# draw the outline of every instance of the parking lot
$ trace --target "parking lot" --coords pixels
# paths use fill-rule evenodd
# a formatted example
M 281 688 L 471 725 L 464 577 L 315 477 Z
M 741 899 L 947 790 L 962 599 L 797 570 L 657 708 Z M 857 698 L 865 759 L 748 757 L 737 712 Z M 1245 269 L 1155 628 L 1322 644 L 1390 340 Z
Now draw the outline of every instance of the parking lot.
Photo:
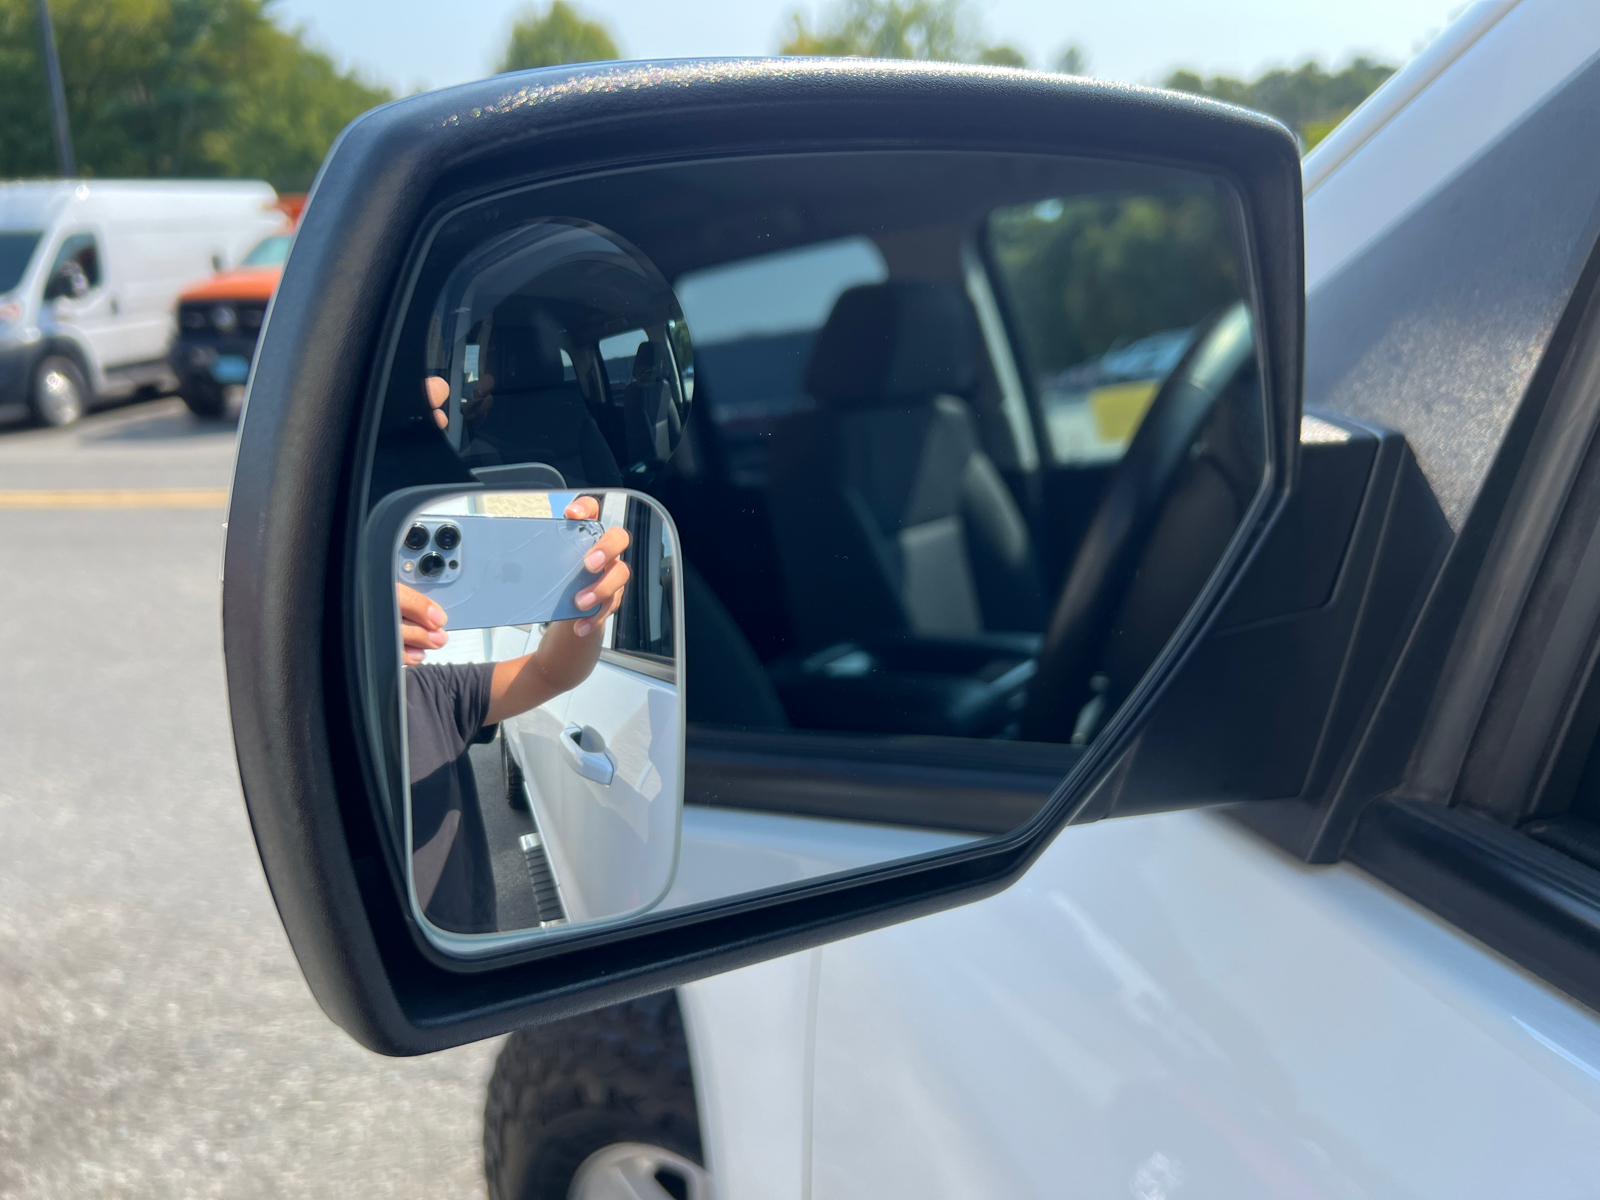
M 221 666 L 217 572 L 233 432 L 200 424 L 174 399 L 104 412 L 64 431 L 0 430 L 0 569 L 6 642 L 0 664 L 0 1002 L 0 1196 L 480 1196 L 482 1092 L 497 1044 L 480 1045 L 419 1060 L 387 1060 L 360 1049 L 319 1013 L 286 942 L 255 854 L 233 764 Z

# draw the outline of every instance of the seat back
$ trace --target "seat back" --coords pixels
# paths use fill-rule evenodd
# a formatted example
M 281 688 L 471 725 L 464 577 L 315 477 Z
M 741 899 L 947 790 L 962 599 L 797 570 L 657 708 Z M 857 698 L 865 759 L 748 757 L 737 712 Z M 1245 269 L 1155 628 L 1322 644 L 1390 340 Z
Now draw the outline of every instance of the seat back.
M 768 464 L 768 503 L 793 624 L 803 649 L 876 634 L 963 635 L 990 629 L 1038 628 L 1043 616 L 1026 526 L 978 439 L 963 393 L 971 391 L 977 374 L 974 326 L 961 293 L 932 284 L 892 283 L 854 288 L 841 296 L 815 344 L 805 380 L 818 408 L 783 420 L 774 429 Z
M 462 456 L 470 467 L 521 463 L 545 463 L 560 472 L 568 486 L 616 486 L 622 481 L 615 457 L 591 415 L 577 383 L 564 380 L 559 327 L 535 315 L 522 324 L 498 318 L 491 331 L 484 358 L 484 375 L 493 379 L 487 412 L 471 435 Z
M 666 463 L 682 434 L 682 416 L 679 410 L 670 376 L 674 369 L 664 345 L 648 341 L 639 344 L 635 354 L 630 381 L 624 391 L 622 409 L 629 464 L 643 471 L 653 471 Z

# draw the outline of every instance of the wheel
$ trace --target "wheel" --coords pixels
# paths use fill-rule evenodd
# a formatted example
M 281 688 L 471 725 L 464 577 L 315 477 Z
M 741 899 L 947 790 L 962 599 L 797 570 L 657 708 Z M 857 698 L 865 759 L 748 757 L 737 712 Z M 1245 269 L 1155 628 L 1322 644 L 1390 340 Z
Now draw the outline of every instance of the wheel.
M 70 424 L 82 417 L 87 407 L 89 390 L 80 370 L 71 359 L 58 355 L 47 355 L 35 365 L 32 377 L 29 398 L 32 415 L 39 424 L 50 427 L 58 427 Z
M 703 1163 L 691 1070 L 675 993 L 667 992 L 515 1033 L 502 1049 L 489 1084 L 484 1133 L 485 1170 L 490 1200 L 603 1200 L 607 1197 L 652 1197 L 661 1200 L 710 1200 L 710 1180 Z

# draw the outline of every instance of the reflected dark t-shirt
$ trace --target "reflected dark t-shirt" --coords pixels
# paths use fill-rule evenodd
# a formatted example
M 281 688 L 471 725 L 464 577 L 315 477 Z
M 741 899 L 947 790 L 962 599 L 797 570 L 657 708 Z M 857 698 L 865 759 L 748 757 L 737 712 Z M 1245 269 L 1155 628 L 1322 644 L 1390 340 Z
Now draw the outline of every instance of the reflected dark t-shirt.
M 491 741 L 496 728 L 485 724 L 490 705 L 494 663 L 428 664 L 405 668 L 406 714 L 411 797 L 413 874 L 418 901 L 427 917 L 440 928 L 461 933 L 494 932 L 497 928 L 496 904 L 487 839 L 468 750 L 472 744 Z

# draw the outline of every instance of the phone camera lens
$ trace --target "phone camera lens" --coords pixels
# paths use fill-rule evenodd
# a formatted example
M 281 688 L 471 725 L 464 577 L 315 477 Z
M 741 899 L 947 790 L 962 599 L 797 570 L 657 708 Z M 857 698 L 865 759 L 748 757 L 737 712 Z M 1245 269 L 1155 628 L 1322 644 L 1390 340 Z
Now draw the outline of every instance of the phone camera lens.
M 425 547 L 428 543 L 430 534 L 426 526 L 419 523 L 412 525 L 405 535 L 403 543 L 406 549 L 416 551 Z
M 461 534 L 458 528 L 451 524 L 445 524 L 438 527 L 434 532 L 434 542 L 439 549 L 447 552 L 454 549 L 460 544 Z
M 422 556 L 418 561 L 418 571 L 424 578 L 434 578 L 440 575 L 445 569 L 445 560 L 439 554 L 431 552 Z

